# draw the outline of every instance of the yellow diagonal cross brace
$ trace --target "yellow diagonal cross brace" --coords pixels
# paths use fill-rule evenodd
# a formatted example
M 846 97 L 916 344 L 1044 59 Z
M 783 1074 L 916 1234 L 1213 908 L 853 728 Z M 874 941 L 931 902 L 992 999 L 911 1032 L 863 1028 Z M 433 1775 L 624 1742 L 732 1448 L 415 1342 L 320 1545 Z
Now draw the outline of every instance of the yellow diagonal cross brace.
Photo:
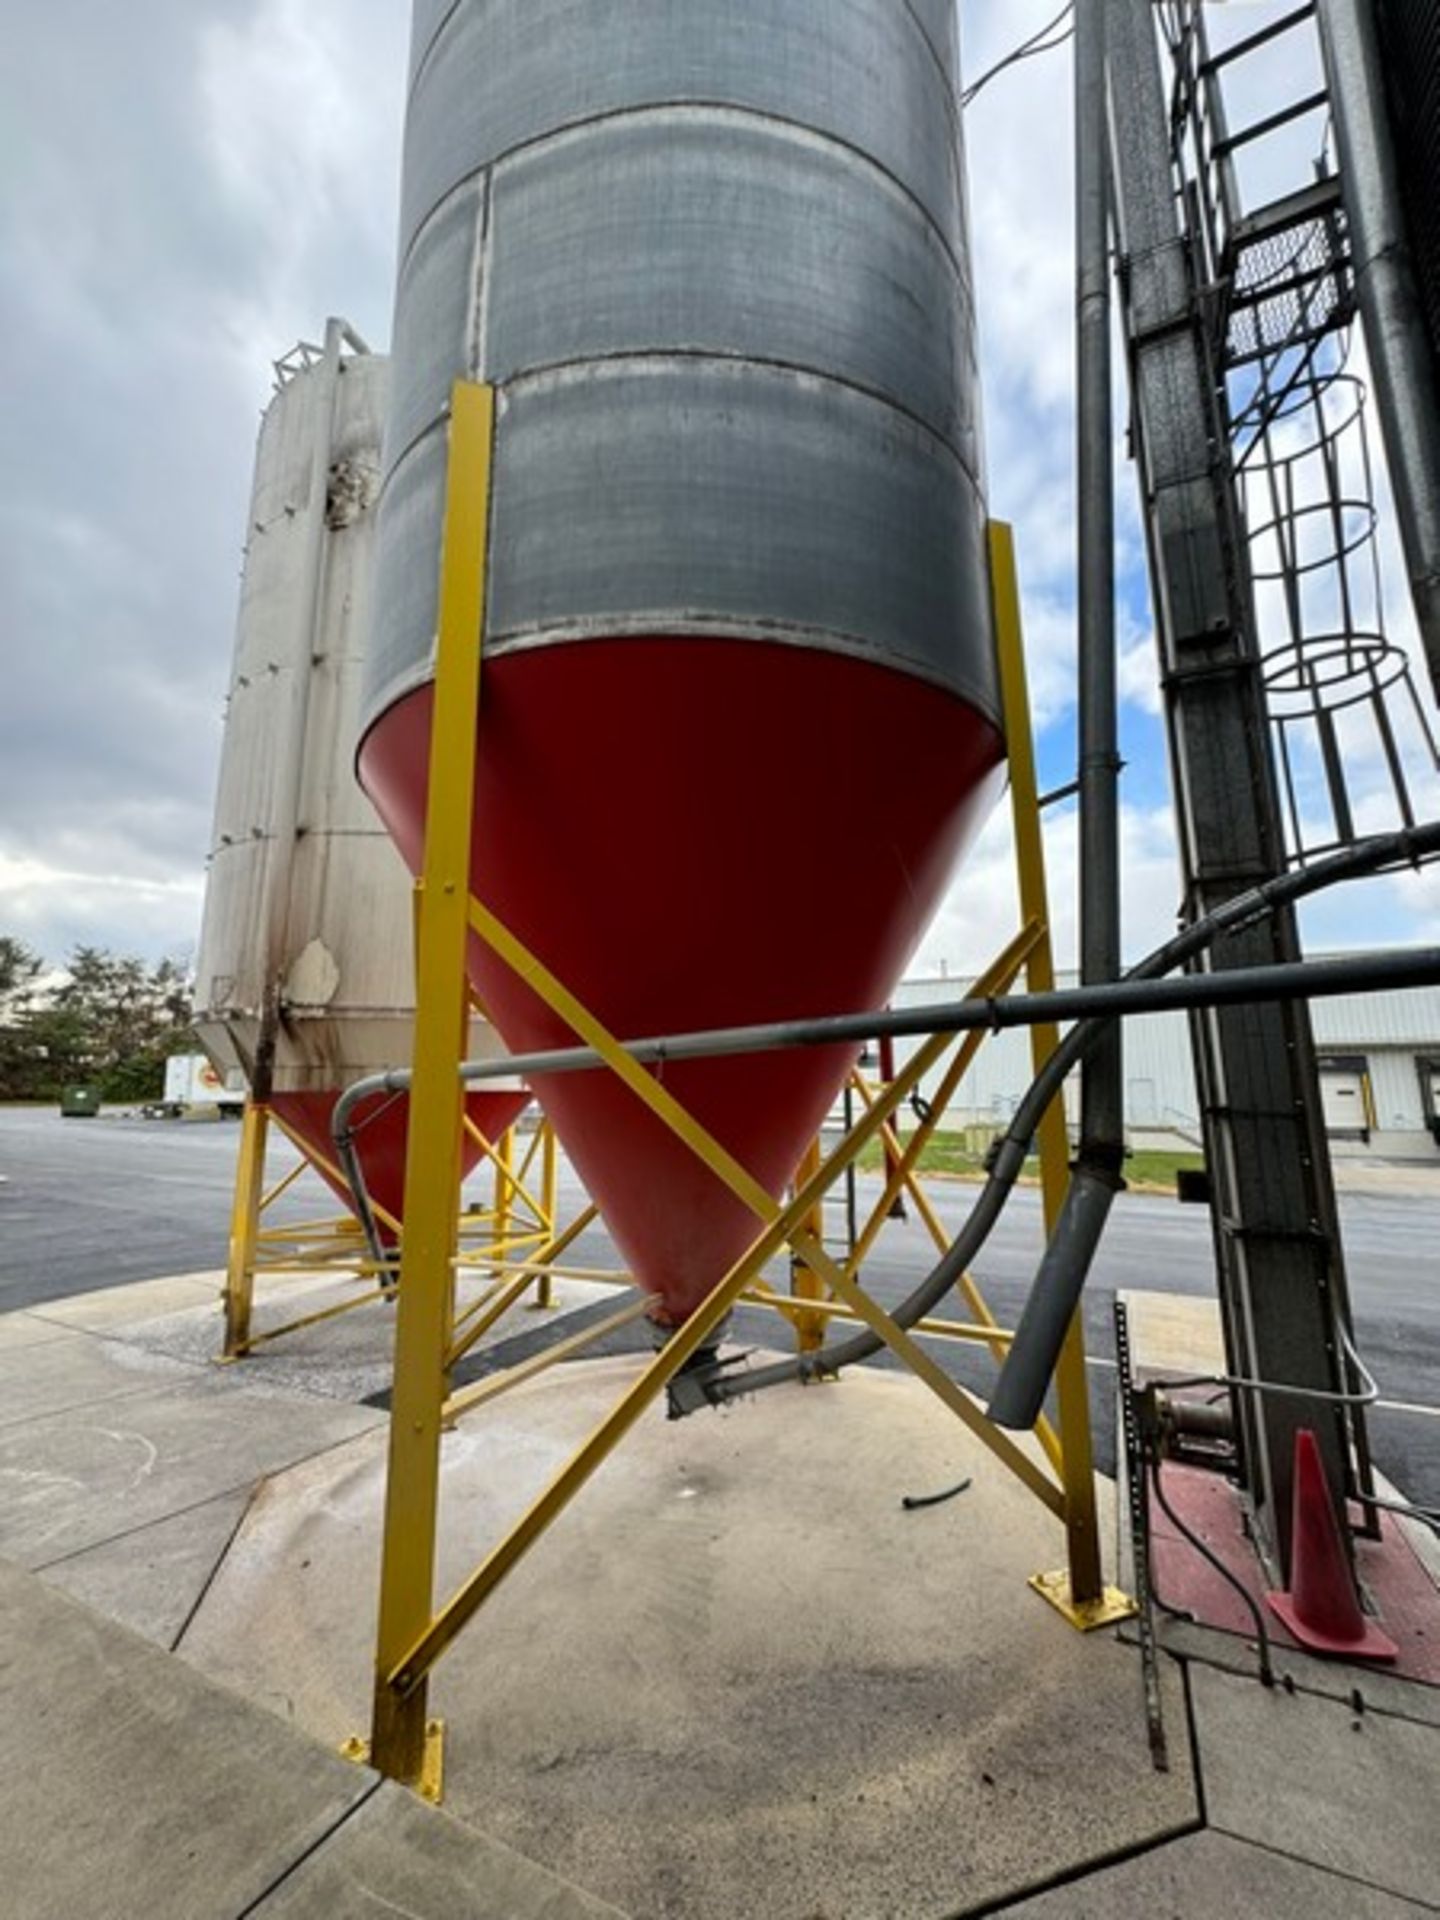
M 695 1354 L 754 1277 L 783 1245 L 799 1236 L 801 1225 L 834 1177 L 862 1153 L 890 1113 L 950 1044 L 950 1036 L 936 1035 L 917 1050 L 880 1102 L 859 1121 L 816 1175 L 799 1185 L 783 1208 L 764 1194 L 771 1217 L 753 1244 L 662 1349 L 506 1536 L 457 1590 L 402 1657 L 384 1671 L 384 1681 L 401 1701 L 420 1688 L 431 1667 L 470 1619 L 612 1451 L 666 1384 Z M 991 1427 L 967 1399 L 966 1408 L 981 1422 L 980 1437 L 993 1447 L 996 1437 L 1012 1449 L 1015 1443 Z M 1026 1483 L 1040 1470 L 1022 1453 Z M 863 1294 L 867 1318 L 880 1312 Z M 872 1319 L 882 1339 L 891 1335 Z M 627 1054 L 626 1062 L 650 1080 Z M 1055 1499 L 1042 1495 L 1053 1510 Z
M 728 1185 L 767 1226 L 780 1219 L 782 1209 L 764 1187 L 669 1092 L 490 910 L 472 896 L 469 912 L 473 929 L 603 1059 L 608 1067 Z M 980 1409 L 892 1320 L 873 1305 L 806 1227 L 798 1224 L 786 1237 L 805 1263 L 919 1374 L 958 1416 L 1058 1514 L 1064 1499 L 1055 1485 L 1014 1442 L 992 1425 Z M 913 1057 L 881 1098 L 866 1103 L 870 1130 L 879 1129 L 949 1047 L 954 1036 L 934 1035 Z M 1012 980 L 1035 946 L 1039 928 L 1031 924 L 1019 932 L 974 988 L 978 994 L 993 993 Z M 824 1193 L 846 1161 L 835 1155 L 803 1189 Z
M 511 968 L 611 1069 L 762 1221 L 772 1220 L 779 1209 L 768 1192 L 621 1044 L 537 956 L 530 951 L 489 909 L 472 896 L 470 903 L 470 922 L 475 931 Z

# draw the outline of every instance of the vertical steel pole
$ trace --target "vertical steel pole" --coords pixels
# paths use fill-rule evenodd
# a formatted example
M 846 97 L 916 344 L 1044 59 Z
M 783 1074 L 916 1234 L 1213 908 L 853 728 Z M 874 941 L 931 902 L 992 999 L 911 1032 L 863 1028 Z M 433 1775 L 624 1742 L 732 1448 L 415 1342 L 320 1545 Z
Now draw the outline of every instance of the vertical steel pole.
M 494 1279 L 504 1279 L 504 1263 L 508 1256 L 508 1246 L 513 1224 L 513 1184 L 515 1137 L 513 1127 L 507 1129 L 496 1143 L 493 1162 L 494 1184 L 493 1216 L 491 1230 L 497 1265 L 492 1271 Z
M 791 1296 L 799 1300 L 824 1301 L 828 1296 L 828 1288 L 807 1263 L 799 1251 L 791 1250 Z M 822 1314 L 800 1312 L 795 1315 L 796 1348 L 799 1353 L 817 1352 L 824 1344 L 827 1328 L 827 1317 Z M 793 1178 L 793 1188 L 797 1192 L 814 1179 L 822 1163 L 822 1148 L 818 1138 L 807 1147 Z M 823 1246 L 824 1238 L 823 1200 L 818 1199 L 799 1223 L 800 1230 L 813 1235 Z
M 1074 73 L 1077 428 L 1078 637 L 1081 974 L 1085 985 L 1114 981 L 1120 974 L 1119 758 L 1118 752 L 1109 268 L 1110 156 L 1105 0 L 1077 0 Z M 1123 1043 L 1119 1022 L 1113 1022 L 1082 1067 L 1080 1137 L 1073 1182 L 1051 1227 L 1044 1260 L 989 1407 L 992 1417 L 1006 1426 L 1029 1427 L 1041 1409 L 1050 1368 L 1071 1325 L 1116 1192 L 1124 1185 Z
M 1396 509 L 1418 623 L 1436 695 L 1440 699 L 1440 396 L 1436 365 L 1408 235 L 1374 0 L 1320 0 L 1317 12 L 1335 129 L 1356 283 Z
M 1053 957 L 1048 926 L 1048 897 L 1012 529 L 1003 523 L 990 522 L 989 545 L 996 640 L 1007 741 L 1013 826 L 1022 919 L 1046 929 L 1024 964 L 1029 992 L 1054 990 Z M 1105 1598 L 1098 1529 L 1083 1328 L 1078 1310 L 1072 1319 L 1055 1374 L 1069 1573 L 1062 1596 L 1047 1584 L 1042 1589 L 1080 1624 L 1100 1624 L 1096 1611 Z M 1038 1130 L 1046 1231 L 1053 1234 L 1067 1193 L 1069 1151 L 1062 1095 L 1056 1095 Z M 1054 1025 L 1031 1027 L 1032 1065 L 1038 1073 L 1059 1043 Z
M 548 1121 L 542 1116 L 539 1122 L 541 1128 L 542 1180 L 541 1208 L 547 1235 L 552 1239 L 558 1234 L 558 1162 L 556 1137 Z M 550 1309 L 553 1304 L 553 1279 L 547 1268 L 540 1276 L 533 1305 L 538 1310 Z
M 1106 0 L 1076 0 L 1074 61 L 1077 426 L 1078 641 L 1080 886 L 1079 906 L 1081 978 L 1088 985 L 1116 980 L 1121 968 L 1119 793 L 1114 538 L 1114 500 L 1109 237 L 1109 142 L 1105 39 Z M 1086 1171 L 1118 1183 L 1124 1158 L 1123 1059 L 1120 1023 L 1115 1021 L 1082 1067 L 1079 1163 Z
M 262 1198 L 268 1122 L 268 1106 L 252 1097 L 246 1104 L 242 1123 L 228 1244 L 225 1292 L 225 1323 L 223 1357 L 229 1361 L 241 1357 L 249 1348 L 260 1209 Z
M 455 1255 L 463 1104 L 459 1073 L 468 1031 L 467 971 L 471 833 L 488 547 L 495 395 L 490 388 L 459 381 L 453 388 L 419 930 L 414 1051 L 383 1544 L 371 1759 L 380 1772 L 415 1787 L 427 1778 L 427 1688 L 424 1680 L 405 1693 L 386 1682 L 406 1652 L 428 1629 L 432 1618 L 441 1432 L 451 1280 Z
M 883 1086 L 888 1086 L 896 1076 L 895 1054 L 893 1037 L 884 1034 L 878 1041 L 879 1067 L 879 1077 Z M 903 1220 L 907 1218 L 903 1187 L 896 1195 L 889 1210 L 889 1217 Z M 885 1168 L 887 1181 L 893 1177 L 899 1164 L 898 1156 L 892 1154 L 887 1144 L 885 1156 Z M 898 1142 L 900 1132 L 898 1112 L 891 1128 Z

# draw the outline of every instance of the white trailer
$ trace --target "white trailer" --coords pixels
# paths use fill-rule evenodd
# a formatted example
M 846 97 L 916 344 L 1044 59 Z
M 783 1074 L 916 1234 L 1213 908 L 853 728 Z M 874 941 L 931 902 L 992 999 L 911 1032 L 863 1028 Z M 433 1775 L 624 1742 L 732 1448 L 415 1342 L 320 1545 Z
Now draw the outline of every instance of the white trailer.
M 243 1110 L 246 1094 L 245 1075 L 237 1068 L 219 1072 L 203 1053 L 172 1055 L 166 1062 L 164 1092 L 161 1107 L 166 1117 L 180 1117 L 197 1110 L 216 1107 L 224 1115 L 239 1116 Z

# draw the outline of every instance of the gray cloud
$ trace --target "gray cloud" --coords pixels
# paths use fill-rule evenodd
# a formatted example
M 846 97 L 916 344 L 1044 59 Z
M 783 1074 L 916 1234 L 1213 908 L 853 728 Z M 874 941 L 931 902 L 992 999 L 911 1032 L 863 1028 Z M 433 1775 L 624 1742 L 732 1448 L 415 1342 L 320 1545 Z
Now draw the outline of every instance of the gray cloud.
M 212 798 L 254 438 L 271 359 L 337 309 L 383 338 L 389 307 L 404 46 L 403 10 L 387 0 L 146 0 L 120 9 L 96 0 L 74 0 L 12 21 L 0 86 L 0 330 L 5 356 L 0 453 L 0 919 L 56 956 L 75 938 L 164 952 L 192 942 Z
M 9 9 L 0 101 L 0 930 L 22 933 L 55 959 L 81 938 L 157 954 L 189 947 L 196 935 L 255 432 L 273 357 L 341 311 L 379 346 L 388 337 L 408 7 L 396 0 L 57 0 Z M 1054 53 L 1007 72 L 967 116 L 993 508 L 1015 520 L 1027 592 L 1036 701 L 1058 738 L 1072 714 L 1069 58 Z M 997 945 L 1012 921 L 983 848 L 926 948 L 950 954 Z M 1053 0 L 963 0 L 965 64 L 976 74 L 1054 12 Z M 1132 576 L 1142 567 L 1131 474 L 1123 470 L 1119 499 Z M 1137 813 L 1157 875 L 1168 856 L 1164 819 Z M 1143 658 L 1126 677 L 1132 703 L 1149 704 Z M 1433 891 L 1403 902 L 1412 925 L 1436 911 Z

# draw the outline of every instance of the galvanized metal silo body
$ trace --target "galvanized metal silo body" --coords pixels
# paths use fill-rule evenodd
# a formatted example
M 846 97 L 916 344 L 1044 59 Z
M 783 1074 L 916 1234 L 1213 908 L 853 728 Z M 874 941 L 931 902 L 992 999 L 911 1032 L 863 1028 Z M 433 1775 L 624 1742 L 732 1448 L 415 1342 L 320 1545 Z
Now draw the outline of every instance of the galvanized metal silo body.
M 385 357 L 355 350 L 340 322 L 331 322 L 324 349 L 300 349 L 282 361 L 258 441 L 197 974 L 197 1031 L 212 1060 L 259 1082 L 278 1118 L 329 1159 L 329 1114 L 337 1091 L 359 1077 L 409 1056 L 413 1018 L 410 877 L 352 774 L 375 547 L 375 513 L 391 374 Z M 382 1206 L 396 1212 L 403 1185 L 404 1108 L 397 1103 L 368 1130 L 367 1160 Z M 493 1047 L 493 1037 L 477 1028 L 472 1044 Z M 505 1114 L 521 1100 L 505 1093 Z
M 500 386 L 476 820 L 475 888 L 612 1029 L 623 1034 L 850 1009 L 883 1002 L 917 942 L 993 789 L 1002 754 L 986 580 L 973 316 L 966 240 L 954 8 L 944 0 L 421 0 L 415 11 L 394 348 L 361 774 L 412 865 L 419 860 L 450 383 L 463 375 Z M 751 1231 L 745 1212 L 619 1087 L 582 1076 L 536 1088 L 638 1273 L 680 1318 Z M 783 1186 L 847 1064 L 834 1054 L 693 1065 L 670 1084 L 768 1186 Z M 524 986 L 477 947 L 476 983 L 510 1046 L 552 1045 L 565 1031 Z

